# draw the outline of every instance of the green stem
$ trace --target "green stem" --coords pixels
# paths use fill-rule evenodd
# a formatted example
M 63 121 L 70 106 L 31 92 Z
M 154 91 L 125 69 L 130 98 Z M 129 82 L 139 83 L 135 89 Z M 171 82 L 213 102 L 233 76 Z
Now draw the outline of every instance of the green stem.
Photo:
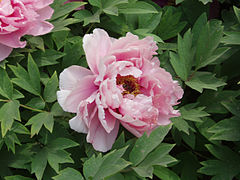
M 32 111 L 41 112 L 48 112 L 43 110 L 33 108 L 22 104 L 19 105 L 24 108 Z M 12 100 L 8 100 L 0 99 L 0 102 L 9 102 Z
M 88 34 L 93 27 L 94 25 L 94 23 L 92 23 L 89 27 L 85 34 Z

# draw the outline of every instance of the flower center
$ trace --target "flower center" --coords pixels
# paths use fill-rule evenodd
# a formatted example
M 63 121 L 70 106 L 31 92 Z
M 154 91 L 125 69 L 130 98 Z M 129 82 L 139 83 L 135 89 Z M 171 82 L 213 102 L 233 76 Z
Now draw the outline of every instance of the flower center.
M 122 92 L 123 95 L 128 94 L 133 94 L 135 97 L 136 95 L 141 93 L 140 90 L 140 86 L 137 79 L 133 76 L 132 75 L 122 76 L 118 74 L 117 77 L 117 79 L 116 84 L 118 85 L 122 85 L 122 87 L 123 87 L 125 91 Z

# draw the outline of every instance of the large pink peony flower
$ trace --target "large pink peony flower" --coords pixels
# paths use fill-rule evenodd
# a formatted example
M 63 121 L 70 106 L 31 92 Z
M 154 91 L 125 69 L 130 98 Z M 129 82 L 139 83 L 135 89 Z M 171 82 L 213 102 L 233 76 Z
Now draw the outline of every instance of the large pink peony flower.
M 103 152 L 108 151 L 112 147 L 117 135 L 120 123 L 135 136 L 140 137 L 145 131 L 149 134 L 152 130 L 161 125 L 166 125 L 171 122 L 169 119 L 180 115 L 178 111 L 172 108 L 183 95 L 183 91 L 178 82 L 173 80 L 170 74 L 163 69 L 159 67 L 160 63 L 157 57 L 152 57 L 156 54 L 157 47 L 152 37 L 147 37 L 141 40 L 136 36 L 130 33 L 119 39 L 110 38 L 103 29 L 95 29 L 92 34 L 85 35 L 83 39 L 83 45 L 87 60 L 90 70 L 79 66 L 72 66 L 64 70 L 60 75 L 60 89 L 57 93 L 59 103 L 65 111 L 72 112 L 77 114 L 74 118 L 70 120 L 70 127 L 76 131 L 83 133 L 87 133 L 87 142 L 92 143 L 95 149 Z
M 48 6 L 54 1 L 52 0 L 0 0 L 0 61 L 9 56 L 13 48 L 21 48 L 25 47 L 26 43 L 25 41 L 20 41 L 21 37 L 26 34 L 36 36 L 45 34 L 51 31 L 54 26 L 45 20 L 51 17 L 53 13 L 53 9 Z

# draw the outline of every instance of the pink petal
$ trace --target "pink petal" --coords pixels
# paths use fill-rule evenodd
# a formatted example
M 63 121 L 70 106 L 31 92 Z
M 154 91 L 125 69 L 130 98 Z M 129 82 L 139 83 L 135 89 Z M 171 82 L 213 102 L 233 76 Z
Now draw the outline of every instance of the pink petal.
M 96 99 L 96 103 L 98 108 L 98 116 L 99 120 L 101 123 L 101 124 L 107 133 L 110 133 L 113 129 L 115 125 L 116 119 L 116 118 L 109 113 L 109 111 L 104 109 L 99 98 L 99 93 Z
M 11 34 L 0 35 L 0 44 L 3 44 L 10 47 L 15 48 L 22 48 L 26 46 L 26 41 L 20 41 L 21 36 L 26 32 L 22 31 L 16 31 L 18 32 L 9 33 Z
M 93 118 L 89 128 L 89 131 L 87 137 L 87 142 L 92 143 L 92 144 L 94 148 L 95 149 L 102 152 L 105 152 L 111 149 L 113 144 L 114 143 L 118 133 L 119 126 L 119 122 L 117 120 L 113 129 L 110 133 L 107 133 L 100 123 L 98 118 L 96 114 L 94 118 Z
M 102 58 L 106 55 L 107 55 L 108 51 L 111 46 L 111 40 L 106 31 L 105 31 L 101 29 L 94 29 L 93 34 L 86 34 L 83 38 L 83 46 L 86 56 L 87 61 L 90 68 L 93 73 L 97 74 L 99 73 L 98 66 L 99 63 Z
M 27 30 L 27 34 L 30 35 L 37 36 L 49 33 L 54 27 L 52 24 L 46 21 L 35 21 L 31 23 L 30 22 L 29 27 L 32 27 Z
M 92 72 L 89 70 L 83 67 L 74 65 L 64 69 L 64 71 L 60 74 L 59 83 L 60 89 L 69 90 L 73 89 L 75 87 L 79 84 L 79 80 L 82 78 L 83 78 L 88 75 L 92 75 Z
M 84 121 L 77 115 L 78 116 L 76 116 L 69 121 L 69 122 L 71 129 L 72 129 L 80 133 L 87 133 L 88 131 L 88 129 Z
M 54 0 L 38 0 L 34 3 L 33 4 L 36 9 L 41 9 L 53 3 Z
M 61 90 L 57 92 L 57 95 L 58 101 L 62 108 L 66 111 L 75 113 L 77 112 L 77 108 L 81 101 L 89 97 L 93 92 L 97 90 L 97 88 L 94 84 L 95 76 L 93 75 L 88 75 L 90 76 L 86 76 L 78 81 L 78 84 L 69 94 L 68 90 Z
M 37 19 L 42 20 L 50 19 L 54 11 L 51 7 L 47 6 L 47 7 L 41 9 L 36 12 L 39 14 L 39 18 Z
M 10 54 L 12 50 L 12 48 L 4 45 L 0 44 L 0 61 L 1 61 L 8 57 Z

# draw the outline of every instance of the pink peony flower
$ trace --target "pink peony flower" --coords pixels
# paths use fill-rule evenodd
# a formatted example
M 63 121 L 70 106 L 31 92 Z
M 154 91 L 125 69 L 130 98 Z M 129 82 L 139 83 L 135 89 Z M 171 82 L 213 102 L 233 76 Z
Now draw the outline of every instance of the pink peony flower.
M 64 4 L 71 2 L 80 2 L 78 1 L 82 2 L 84 0 L 67 0 Z M 82 6 L 78 8 L 75 10 L 79 10 L 84 9 L 84 6 Z
M 60 91 L 57 92 L 58 102 L 65 111 L 78 114 L 70 121 L 70 127 L 77 132 L 87 133 L 87 142 L 92 143 L 94 148 L 99 151 L 108 151 L 112 147 L 117 135 L 120 123 L 135 136 L 139 137 L 145 132 L 149 133 L 157 127 L 161 125 L 166 125 L 170 123 L 170 118 L 181 115 L 178 111 L 173 109 L 172 106 L 178 104 L 178 100 L 182 97 L 183 91 L 177 81 L 173 81 L 171 75 L 162 68 L 159 67 L 160 64 L 158 58 L 153 56 L 158 48 L 152 37 L 147 37 L 141 40 L 135 35 L 129 33 L 124 37 L 117 39 L 111 38 L 103 29 L 95 29 L 92 34 L 86 34 L 83 39 L 83 45 L 87 60 L 90 70 L 79 66 L 72 66 L 64 70 L 60 75 Z
M 53 25 L 45 21 L 46 19 L 50 19 L 53 13 L 53 9 L 48 6 L 54 1 L 52 0 L 0 0 L 0 61 L 4 59 L 9 56 L 13 48 L 22 48 L 26 46 L 26 41 L 20 41 L 21 37 L 26 34 L 36 36 L 45 34 L 49 32 L 53 29 Z

